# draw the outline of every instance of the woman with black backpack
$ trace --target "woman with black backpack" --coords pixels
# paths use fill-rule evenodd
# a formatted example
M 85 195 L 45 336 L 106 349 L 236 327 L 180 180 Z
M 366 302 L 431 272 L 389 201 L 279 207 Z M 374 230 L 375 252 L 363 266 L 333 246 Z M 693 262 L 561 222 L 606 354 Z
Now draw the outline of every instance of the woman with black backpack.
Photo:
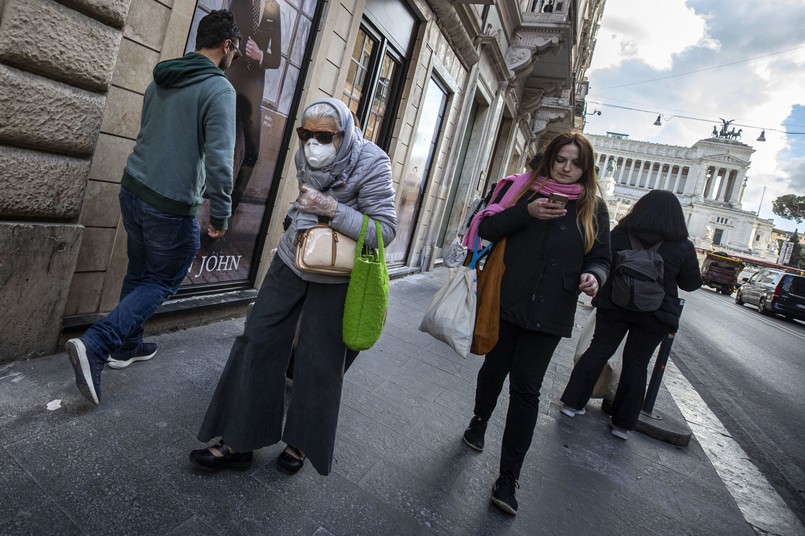
M 656 348 L 669 333 L 677 330 L 679 323 L 678 288 L 691 292 L 703 285 L 694 246 L 689 239 L 682 208 L 676 196 L 668 190 L 652 190 L 637 201 L 630 211 L 611 232 L 613 267 L 612 274 L 591 303 L 597 308 L 595 330 L 590 346 L 575 365 L 561 399 L 564 405 L 560 412 L 570 417 L 583 414 L 594 387 L 606 363 L 626 336 L 621 376 L 612 406 L 611 433 L 624 441 L 629 431 L 635 428 L 643 403 L 649 362 Z

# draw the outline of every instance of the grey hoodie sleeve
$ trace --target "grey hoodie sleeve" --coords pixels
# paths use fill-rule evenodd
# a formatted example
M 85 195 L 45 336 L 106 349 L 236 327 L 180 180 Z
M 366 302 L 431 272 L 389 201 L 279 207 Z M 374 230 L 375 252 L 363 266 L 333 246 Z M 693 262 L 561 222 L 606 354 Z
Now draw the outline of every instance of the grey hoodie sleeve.
M 396 235 L 397 225 L 397 218 L 395 206 L 395 192 L 393 186 L 390 160 L 387 154 L 370 142 L 365 142 L 357 163 L 348 180 L 354 190 L 355 197 L 349 203 L 339 202 L 336 215 L 329 224 L 335 229 L 355 239 L 359 238 L 364 214 L 369 216 L 370 220 L 365 239 L 365 244 L 370 247 L 376 247 L 378 243 L 374 221 L 380 222 L 383 241 L 385 246 L 391 243 Z
M 233 186 L 233 168 L 235 137 L 235 90 L 227 80 L 228 87 L 213 97 L 204 111 L 203 122 L 205 149 L 206 192 L 210 200 L 210 223 L 215 229 L 224 230 L 228 228 L 228 220 L 231 214 L 231 194 Z

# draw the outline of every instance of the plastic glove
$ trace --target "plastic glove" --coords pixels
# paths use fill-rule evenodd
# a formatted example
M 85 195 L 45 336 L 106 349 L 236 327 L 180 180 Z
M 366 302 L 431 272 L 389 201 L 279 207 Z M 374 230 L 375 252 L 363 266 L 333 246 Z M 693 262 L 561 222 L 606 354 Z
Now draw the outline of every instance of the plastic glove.
M 338 204 L 337 200 L 303 184 L 300 188 L 300 194 L 295 203 L 297 208 L 302 211 L 330 218 L 334 218 L 337 212 Z

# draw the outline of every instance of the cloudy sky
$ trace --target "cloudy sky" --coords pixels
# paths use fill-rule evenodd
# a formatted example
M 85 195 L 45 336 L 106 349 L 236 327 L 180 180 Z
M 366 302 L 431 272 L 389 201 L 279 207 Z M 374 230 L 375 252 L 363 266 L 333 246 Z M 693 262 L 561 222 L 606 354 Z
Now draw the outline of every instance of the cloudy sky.
M 773 199 L 788 193 L 805 195 L 805 0 L 754 1 L 744 0 L 607 0 L 591 67 L 587 74 L 591 85 L 587 111 L 601 110 L 601 115 L 588 115 L 585 132 L 600 134 L 612 131 L 630 134 L 631 139 L 686 146 L 709 136 L 714 125 L 720 126 L 719 117 L 743 124 L 741 140 L 756 149 L 748 172 L 749 182 L 743 198 L 743 210 L 760 211 L 760 217 L 773 219 L 777 228 L 805 231 L 805 224 L 783 219 L 771 212 Z M 652 126 L 658 112 L 665 117 L 662 127 Z M 767 142 L 755 141 L 764 127 Z M 643 112 L 618 108 L 614 106 L 648 110 Z M 698 121 L 675 116 L 705 119 Z

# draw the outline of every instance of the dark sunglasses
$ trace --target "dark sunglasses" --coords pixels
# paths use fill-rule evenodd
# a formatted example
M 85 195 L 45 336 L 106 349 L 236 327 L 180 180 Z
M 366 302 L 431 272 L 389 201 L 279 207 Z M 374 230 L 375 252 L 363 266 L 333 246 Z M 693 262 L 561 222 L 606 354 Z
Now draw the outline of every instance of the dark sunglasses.
M 243 55 L 242 54 L 239 49 L 240 43 L 240 41 L 229 40 L 231 41 L 231 46 L 234 53 L 233 56 L 233 61 L 241 57 Z
M 326 131 L 312 131 L 299 126 L 296 131 L 299 138 L 302 142 L 306 142 L 312 138 L 315 138 L 320 144 L 331 144 L 335 135 L 343 135 L 343 131 L 334 132 Z

